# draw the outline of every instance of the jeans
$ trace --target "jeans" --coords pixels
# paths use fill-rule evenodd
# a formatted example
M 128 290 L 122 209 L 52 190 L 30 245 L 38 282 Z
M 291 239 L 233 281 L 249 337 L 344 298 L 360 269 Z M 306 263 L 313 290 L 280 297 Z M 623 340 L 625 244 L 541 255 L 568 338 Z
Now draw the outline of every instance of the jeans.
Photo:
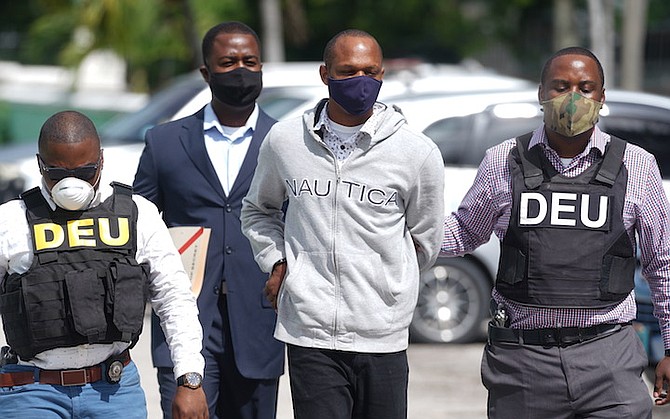
M 136 366 L 132 361 L 124 367 L 120 382 L 116 384 L 108 383 L 104 378 L 97 382 L 79 386 L 62 386 L 36 383 L 13 387 L 0 387 L 0 415 L 4 418 L 38 418 L 42 419 L 61 418 L 106 418 L 147 418 L 145 395 L 140 385 L 140 377 Z M 0 372 L 33 371 L 34 367 L 13 364 L 4 366 Z

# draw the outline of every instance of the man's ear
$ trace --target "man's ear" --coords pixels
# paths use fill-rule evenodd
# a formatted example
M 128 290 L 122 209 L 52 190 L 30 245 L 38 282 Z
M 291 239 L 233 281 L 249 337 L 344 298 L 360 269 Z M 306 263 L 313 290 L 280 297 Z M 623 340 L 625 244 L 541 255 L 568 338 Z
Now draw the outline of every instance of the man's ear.
M 36 162 L 37 162 L 40 174 L 43 175 L 42 165 L 40 161 L 39 154 L 36 154 Z
M 203 78 L 208 85 L 209 83 L 209 78 L 210 74 L 209 71 L 205 65 L 203 65 L 199 67 L 199 70 Z
M 326 66 L 322 64 L 319 68 L 320 77 L 322 81 L 325 85 L 328 85 L 328 71 Z

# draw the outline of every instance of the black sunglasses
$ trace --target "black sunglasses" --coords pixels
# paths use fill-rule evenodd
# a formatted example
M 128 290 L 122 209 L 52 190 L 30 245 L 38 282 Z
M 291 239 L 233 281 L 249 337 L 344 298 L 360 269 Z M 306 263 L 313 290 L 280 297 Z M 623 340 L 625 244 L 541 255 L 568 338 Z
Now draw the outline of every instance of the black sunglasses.
M 95 176 L 100 165 L 100 157 L 97 163 L 94 164 L 81 166 L 74 169 L 67 169 L 60 167 L 48 167 L 38 154 L 38 158 L 43 172 L 50 180 L 57 182 L 67 177 L 75 177 L 87 181 L 91 180 Z

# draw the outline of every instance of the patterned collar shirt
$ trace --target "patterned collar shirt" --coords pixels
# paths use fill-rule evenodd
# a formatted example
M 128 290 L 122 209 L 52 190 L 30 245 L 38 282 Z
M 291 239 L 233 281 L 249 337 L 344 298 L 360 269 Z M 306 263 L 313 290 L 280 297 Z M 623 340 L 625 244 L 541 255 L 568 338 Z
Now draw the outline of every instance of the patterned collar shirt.
M 670 233 L 670 211 L 659 170 L 653 155 L 636 146 L 629 143 L 624 152 L 623 163 L 628 171 L 628 180 L 623 211 L 624 226 L 633 244 L 637 235 L 642 273 L 649 283 L 656 315 L 659 319 L 665 348 L 670 350 Z M 467 254 L 488 241 L 493 231 L 502 242 L 509 224 L 512 204 L 512 192 L 508 156 L 517 139 L 510 139 L 488 150 L 480 166 L 472 187 L 464 198 L 458 210 L 445 218 L 445 230 L 441 255 L 452 256 Z M 543 308 L 526 306 L 507 299 L 493 289 L 493 299 L 507 308 L 511 328 L 526 329 L 569 327 L 586 327 L 606 323 L 625 323 L 637 317 L 634 290 L 622 302 L 606 308 Z M 578 176 L 594 163 L 604 152 L 610 136 L 596 127 L 585 150 L 565 164 L 554 150 L 548 146 L 544 125 L 533 132 L 529 147 L 541 146 L 546 156 L 559 173 L 567 177 Z
M 386 108 L 384 104 L 377 102 L 373 108 L 373 114 L 364 124 L 352 127 L 344 126 L 336 123 L 329 118 L 327 110 L 328 105 L 324 106 L 317 123 L 314 129 L 323 131 L 323 140 L 327 147 L 332 151 L 340 165 L 348 158 L 357 146 L 360 139 L 366 136 L 372 137 L 379 125 L 381 111 Z

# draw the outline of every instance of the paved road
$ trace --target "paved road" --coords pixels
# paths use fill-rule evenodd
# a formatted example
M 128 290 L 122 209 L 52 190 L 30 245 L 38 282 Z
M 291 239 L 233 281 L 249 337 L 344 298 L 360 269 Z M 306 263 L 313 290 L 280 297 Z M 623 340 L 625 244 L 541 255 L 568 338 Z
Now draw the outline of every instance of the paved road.
M 409 419 L 486 419 L 486 393 L 479 379 L 479 367 L 483 343 L 475 343 L 464 345 L 433 345 L 411 344 L 408 353 L 410 368 L 409 401 Z M 146 396 L 149 415 L 149 419 L 157 419 L 161 418 L 157 383 L 154 370 L 151 365 L 149 323 L 145 321 L 145 330 L 137 345 L 132 351 L 132 357 L 139 368 Z M 287 375 L 280 380 L 278 419 L 289 419 L 293 418 Z M 666 408 L 654 408 L 653 419 L 670 419 L 670 405 Z M 4 343 L 4 336 L 0 328 L 0 344 Z
M 409 406 L 409 418 L 434 419 L 478 419 L 485 418 L 485 405 L 486 393 L 479 380 L 479 363 L 483 343 L 465 345 L 412 345 L 408 352 L 410 367 Z M 154 370 L 151 366 L 148 325 L 137 345 L 132 351 L 132 356 L 139 368 L 147 399 L 149 418 L 160 418 L 160 410 L 157 383 Z M 280 379 L 278 410 L 278 419 L 289 419 L 293 417 L 287 374 Z

